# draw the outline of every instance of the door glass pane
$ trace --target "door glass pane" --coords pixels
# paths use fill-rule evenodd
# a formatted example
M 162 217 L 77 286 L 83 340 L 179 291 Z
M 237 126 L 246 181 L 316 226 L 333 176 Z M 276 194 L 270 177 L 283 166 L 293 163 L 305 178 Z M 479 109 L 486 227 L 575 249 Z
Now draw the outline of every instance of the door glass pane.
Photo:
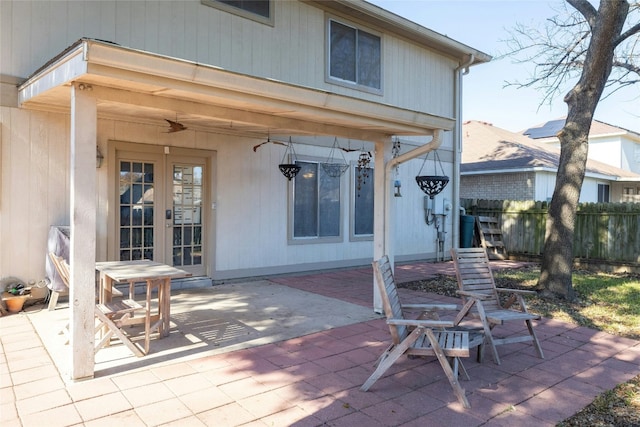
M 202 249 L 201 244 L 202 222 L 201 214 L 203 187 L 203 166 L 183 165 L 176 164 L 173 168 L 173 250 L 173 262 L 175 266 L 183 266 L 202 265 Z
M 120 260 L 153 259 L 153 230 L 154 220 L 153 216 L 154 210 L 154 164 L 150 163 L 122 160 L 119 167 L 119 201 L 120 205 L 118 210 L 120 217 L 118 222 L 119 226 L 119 234 Z

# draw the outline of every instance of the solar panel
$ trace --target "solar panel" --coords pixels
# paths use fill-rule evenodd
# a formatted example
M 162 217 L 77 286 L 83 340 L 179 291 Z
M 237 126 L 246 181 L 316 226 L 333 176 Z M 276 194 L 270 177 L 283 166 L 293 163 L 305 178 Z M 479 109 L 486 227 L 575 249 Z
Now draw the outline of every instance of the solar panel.
M 553 137 L 562 129 L 565 123 L 565 119 L 559 119 L 546 122 L 546 123 L 539 127 L 527 129 L 522 134 L 534 139 Z

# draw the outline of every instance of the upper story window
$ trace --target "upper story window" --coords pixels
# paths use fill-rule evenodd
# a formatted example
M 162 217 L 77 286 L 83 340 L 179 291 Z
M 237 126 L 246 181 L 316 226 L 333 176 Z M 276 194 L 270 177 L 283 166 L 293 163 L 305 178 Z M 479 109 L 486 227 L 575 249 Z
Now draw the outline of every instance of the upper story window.
M 203 4 L 211 6 L 255 20 L 272 25 L 273 23 L 273 0 L 200 0 Z
M 377 93 L 381 93 L 381 37 L 354 27 L 329 19 L 328 56 L 328 72 L 330 81 L 350 85 L 355 85 L 362 89 L 369 90 Z

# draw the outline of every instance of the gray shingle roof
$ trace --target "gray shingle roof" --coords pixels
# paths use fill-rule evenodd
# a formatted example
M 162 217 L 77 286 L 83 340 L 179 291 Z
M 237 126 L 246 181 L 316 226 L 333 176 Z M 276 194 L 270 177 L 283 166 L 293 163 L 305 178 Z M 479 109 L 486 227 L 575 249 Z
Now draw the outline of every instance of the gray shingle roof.
M 463 149 L 462 153 L 461 172 L 466 173 L 488 171 L 503 171 L 545 169 L 557 170 L 560 150 L 541 143 L 521 134 L 511 132 L 484 122 L 474 121 L 468 121 L 463 124 L 462 131 Z M 623 178 L 640 179 L 640 175 L 589 159 L 587 165 L 587 172 L 611 176 L 613 180 L 618 177 Z

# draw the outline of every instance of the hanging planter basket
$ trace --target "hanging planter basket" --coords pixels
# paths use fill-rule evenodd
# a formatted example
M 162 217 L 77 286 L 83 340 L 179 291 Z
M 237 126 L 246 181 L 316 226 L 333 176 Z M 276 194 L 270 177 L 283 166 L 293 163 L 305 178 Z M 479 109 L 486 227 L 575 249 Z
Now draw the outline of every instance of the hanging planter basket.
M 280 164 L 278 167 L 282 174 L 289 180 L 290 180 L 295 177 L 298 173 L 300 171 L 301 167 L 295 164 Z
M 299 165 L 295 164 L 296 158 L 295 152 L 293 148 L 293 144 L 290 136 L 288 145 L 283 157 L 282 162 L 278 167 L 281 172 L 289 181 L 296 176 L 301 169 Z M 292 163 L 284 163 L 287 158 L 287 154 L 290 154 L 290 156 Z
M 449 177 L 445 176 L 416 176 L 415 178 L 418 185 L 423 192 L 431 198 L 440 193 L 446 186 L 449 181 Z
M 336 178 L 342 176 L 349 167 L 340 148 L 337 144 L 337 137 L 336 137 L 326 162 L 321 163 L 321 165 L 326 174 L 331 177 Z M 342 157 L 342 161 L 341 161 L 335 157 L 335 150 L 339 150 Z
M 428 153 L 422 166 L 418 174 L 415 178 L 417 184 L 424 193 L 432 199 L 445 188 L 449 181 L 449 177 L 445 175 L 439 156 L 435 150 L 434 152 L 434 172 L 437 172 L 438 165 L 442 174 L 443 175 L 420 175 L 426 163 L 430 153 Z
M 334 178 L 342 176 L 348 168 L 348 164 L 334 163 L 321 163 L 322 167 L 325 172 L 329 176 Z

